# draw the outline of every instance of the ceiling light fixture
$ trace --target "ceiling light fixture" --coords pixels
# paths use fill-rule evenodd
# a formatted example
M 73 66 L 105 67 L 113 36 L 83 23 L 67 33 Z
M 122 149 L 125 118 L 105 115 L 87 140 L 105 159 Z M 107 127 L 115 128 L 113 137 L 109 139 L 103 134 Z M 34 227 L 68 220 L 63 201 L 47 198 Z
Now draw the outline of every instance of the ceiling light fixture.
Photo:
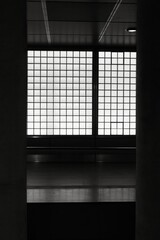
M 130 33 L 135 33 L 136 32 L 136 28 L 134 27 L 129 27 L 131 28 L 127 28 L 126 31 Z

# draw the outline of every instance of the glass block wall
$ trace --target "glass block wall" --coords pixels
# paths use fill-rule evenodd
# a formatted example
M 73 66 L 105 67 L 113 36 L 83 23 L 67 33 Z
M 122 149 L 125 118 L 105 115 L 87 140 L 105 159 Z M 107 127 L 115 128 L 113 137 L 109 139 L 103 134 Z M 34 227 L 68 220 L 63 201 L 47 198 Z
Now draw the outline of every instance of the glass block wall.
M 92 51 L 28 51 L 28 96 L 27 119 L 27 135 L 92 135 L 92 109 L 94 101 L 92 101 L 92 73 L 93 69 L 92 64 L 93 62 Z M 98 66 L 99 70 L 97 87 L 98 95 L 98 114 L 97 118 L 98 126 L 98 135 L 136 135 L 136 52 L 105 52 L 99 51 L 99 62 Z
M 98 135 L 136 135 L 136 52 L 99 52 L 99 71 L 98 94 Z
M 30 135 L 92 135 L 92 51 L 35 51 L 28 51 L 28 96 L 27 119 L 27 134 Z

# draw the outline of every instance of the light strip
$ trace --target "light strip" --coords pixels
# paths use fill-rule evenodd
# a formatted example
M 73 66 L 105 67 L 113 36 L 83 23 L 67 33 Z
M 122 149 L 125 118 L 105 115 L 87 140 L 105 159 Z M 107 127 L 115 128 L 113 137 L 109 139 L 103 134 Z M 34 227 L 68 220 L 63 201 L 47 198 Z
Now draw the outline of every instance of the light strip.
M 115 5 L 110 15 L 105 23 L 105 24 L 99 36 L 99 43 L 101 41 L 106 31 L 112 20 L 120 5 L 122 1 L 123 0 L 118 0 Z
M 46 0 L 41 0 L 41 2 L 43 13 L 44 21 L 46 32 L 48 43 L 51 43 L 51 37 L 49 25 L 48 18 L 48 16 L 46 4 Z

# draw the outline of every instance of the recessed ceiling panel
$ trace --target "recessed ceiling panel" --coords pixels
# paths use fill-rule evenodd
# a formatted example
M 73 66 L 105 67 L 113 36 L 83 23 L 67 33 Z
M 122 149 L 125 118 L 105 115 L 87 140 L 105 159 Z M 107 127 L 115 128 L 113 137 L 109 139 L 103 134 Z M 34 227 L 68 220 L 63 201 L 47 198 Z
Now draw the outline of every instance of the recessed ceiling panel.
M 42 11 L 41 2 L 28 2 L 27 5 L 27 20 L 43 20 L 43 13 Z
M 46 34 L 45 25 L 44 26 L 44 21 L 28 21 L 27 30 L 29 35 L 30 34 L 34 34 L 32 35 L 37 34 L 35 35 L 40 34 L 38 35 Z
M 28 36 L 28 43 L 36 45 L 37 44 L 53 45 L 58 46 L 56 45 L 63 46 L 61 45 L 70 46 L 74 45 L 85 46 L 99 45 L 108 46 L 136 46 L 136 33 L 129 34 L 126 29 L 130 27 L 136 27 L 136 0 L 123 0 L 121 4 L 107 28 L 101 41 L 98 42 L 99 36 L 113 9 L 117 0 L 50 0 L 46 1 L 46 5 L 47 9 L 48 19 L 44 23 L 44 18 L 42 9 L 41 0 L 33 0 L 27 2 Z M 51 38 L 51 42 L 46 41 L 48 36 Z
M 133 27 L 132 23 L 120 23 L 116 22 L 118 23 L 111 23 L 107 29 L 105 33 L 105 35 L 122 35 L 126 36 L 129 35 L 129 36 L 131 35 L 136 37 L 136 33 L 128 33 L 126 30 L 128 29 L 126 28 Z M 135 27 L 136 27 L 135 23 L 134 26 Z
M 52 41 L 59 36 L 59 39 L 63 38 L 64 39 L 72 39 L 72 43 L 74 43 L 75 40 L 77 42 L 76 38 L 77 40 L 78 38 L 79 43 L 85 42 L 87 41 L 88 43 L 88 40 L 97 43 L 100 30 L 101 30 L 104 24 L 105 23 L 100 22 L 92 24 L 94 23 L 90 22 L 50 22 L 50 30 L 52 37 Z M 68 41 L 67 42 L 68 44 Z
M 131 47 L 135 48 L 136 46 L 136 40 L 135 36 L 129 35 L 131 36 L 118 35 L 112 36 L 114 35 L 110 35 L 106 36 L 106 34 L 102 39 L 100 43 L 99 44 L 100 46 L 111 47 Z
M 83 35 L 77 34 L 75 35 L 71 34 L 67 34 L 69 35 L 51 35 L 52 43 L 55 46 L 72 46 L 70 47 L 79 46 L 91 46 L 93 43 L 93 36 L 91 35 Z
M 76 2 L 51 2 L 47 1 L 46 4 L 47 5 L 48 17 L 49 21 L 82 21 L 87 22 L 106 21 L 110 14 L 114 6 L 114 3 L 95 3 L 86 2 L 88 3 Z
M 51 34 L 67 34 L 65 35 L 71 34 L 76 35 L 74 34 L 91 35 L 99 34 L 99 32 L 103 26 L 104 24 L 104 22 L 99 23 L 101 22 L 95 23 L 93 25 L 93 22 L 57 22 L 57 21 L 55 22 L 51 21 L 53 22 L 49 22 L 50 30 Z
M 121 4 L 119 8 L 114 16 L 115 17 L 111 20 L 114 22 L 136 22 L 136 16 L 137 8 L 136 4 Z
M 101 41 L 100 40 L 100 44 L 104 45 L 124 47 L 136 47 L 136 33 L 129 33 L 125 30 L 132 25 L 131 24 L 131 23 L 126 22 L 122 23 L 117 22 L 115 23 L 112 22 L 107 29 Z
M 38 45 L 45 45 L 45 47 L 48 43 L 48 41 L 45 33 L 45 35 L 36 34 L 32 35 L 34 34 L 28 34 L 27 38 L 27 42 L 28 44 L 33 46 L 33 44 L 36 48 Z
M 130 4 L 135 3 L 136 5 L 137 1 L 137 0 L 123 0 L 123 4 L 124 3 Z M 104 0 L 104 1 L 105 1 L 106 0 Z M 111 1 L 112 1 L 113 0 L 111 0 Z

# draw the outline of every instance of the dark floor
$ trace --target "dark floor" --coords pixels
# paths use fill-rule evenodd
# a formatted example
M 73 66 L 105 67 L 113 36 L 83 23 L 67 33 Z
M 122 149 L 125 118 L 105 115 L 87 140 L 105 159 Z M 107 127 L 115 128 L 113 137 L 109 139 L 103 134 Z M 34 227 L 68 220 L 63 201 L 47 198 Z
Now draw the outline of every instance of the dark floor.
M 98 202 L 94 203 L 35 203 L 28 203 L 28 240 L 94 240 L 116 240 L 120 239 L 127 240 L 135 240 L 135 202 Z
M 46 202 L 50 203 L 55 202 L 125 202 L 135 202 L 135 163 L 58 163 L 28 163 L 27 168 L 27 203 L 40 202 Z
M 120 239 L 127 240 L 135 240 L 135 163 L 132 162 L 128 163 L 80 163 L 44 163 L 36 162 L 27 164 L 27 202 L 28 240 L 114 240 Z

